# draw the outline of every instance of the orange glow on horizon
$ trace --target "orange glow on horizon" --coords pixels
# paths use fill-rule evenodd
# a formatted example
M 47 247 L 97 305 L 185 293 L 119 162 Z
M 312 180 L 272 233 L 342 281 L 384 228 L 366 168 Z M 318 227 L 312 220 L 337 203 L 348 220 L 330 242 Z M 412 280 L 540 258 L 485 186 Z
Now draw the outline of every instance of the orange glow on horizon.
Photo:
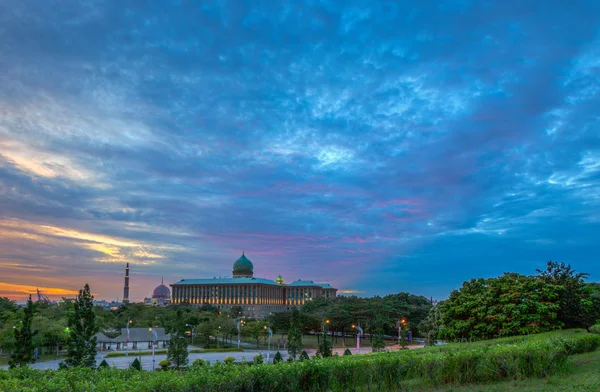
M 13 284 L 2 282 L 0 282 L 0 297 L 6 297 L 18 300 L 27 299 L 29 295 L 36 296 L 38 289 L 44 294 L 50 297 L 55 297 L 72 296 L 77 295 L 80 291 L 61 288 L 51 287 L 40 287 L 24 285 Z

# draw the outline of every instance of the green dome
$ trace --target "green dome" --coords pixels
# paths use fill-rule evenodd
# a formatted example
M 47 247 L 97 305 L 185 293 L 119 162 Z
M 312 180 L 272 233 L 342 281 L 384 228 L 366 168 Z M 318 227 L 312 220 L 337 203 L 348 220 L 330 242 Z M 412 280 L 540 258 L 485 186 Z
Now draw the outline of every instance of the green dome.
M 251 261 L 243 254 L 242 255 L 239 259 L 234 262 L 233 267 L 233 272 L 252 272 L 253 270 L 253 265 Z

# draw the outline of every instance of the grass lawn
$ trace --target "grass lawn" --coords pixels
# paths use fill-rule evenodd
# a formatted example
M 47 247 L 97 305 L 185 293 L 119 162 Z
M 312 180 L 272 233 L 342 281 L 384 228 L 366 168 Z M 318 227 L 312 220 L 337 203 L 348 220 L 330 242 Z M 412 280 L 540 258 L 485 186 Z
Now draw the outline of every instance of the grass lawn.
M 55 352 L 51 354 L 40 354 L 37 362 L 45 362 L 55 360 L 63 359 L 66 358 L 62 355 L 57 357 Z M 4 365 L 8 365 L 8 362 L 10 358 L 10 354 L 4 354 L 0 355 L 0 366 Z
M 438 388 L 429 388 L 417 382 L 412 382 L 399 386 L 399 391 L 439 392 L 507 392 L 511 391 L 526 392 L 596 392 L 600 391 L 600 349 L 594 352 L 575 355 L 570 358 L 567 367 L 558 373 L 545 378 L 530 378 L 522 380 L 510 381 L 506 381 L 484 384 L 475 384 L 459 386 L 450 386 Z

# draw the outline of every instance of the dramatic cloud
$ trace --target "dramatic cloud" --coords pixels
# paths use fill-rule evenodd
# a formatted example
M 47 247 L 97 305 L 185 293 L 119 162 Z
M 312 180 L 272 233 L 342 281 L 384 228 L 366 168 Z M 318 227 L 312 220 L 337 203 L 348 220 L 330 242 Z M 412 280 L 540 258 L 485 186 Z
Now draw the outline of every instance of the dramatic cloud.
M 316 1 L 254 4 L 240 1 L 73 2 L 7 0 L 0 3 L 0 278 L 19 299 L 37 285 L 56 297 L 77 291 L 86 281 L 101 298 L 121 297 L 125 262 L 132 263 L 132 297 L 138 300 L 151 293 L 163 275 L 168 283 L 186 277 L 226 276 L 242 250 L 254 261 L 256 275 L 272 278 L 282 273 L 286 281 L 301 278 L 330 283 L 346 294 L 372 295 L 407 290 L 441 299 L 466 279 L 512 271 L 532 273 L 549 259 L 565 261 L 599 280 L 600 190 L 600 23 L 600 4 L 593 1 L 544 3 L 463 1 L 433 2 Z

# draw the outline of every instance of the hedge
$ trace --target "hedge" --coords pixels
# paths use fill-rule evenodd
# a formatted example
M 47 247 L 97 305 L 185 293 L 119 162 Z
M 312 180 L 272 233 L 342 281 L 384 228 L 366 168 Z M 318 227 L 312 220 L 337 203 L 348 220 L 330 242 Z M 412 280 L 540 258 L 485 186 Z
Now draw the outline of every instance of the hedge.
M 468 344 L 461 350 L 454 347 L 423 349 L 297 361 L 292 363 L 262 364 L 251 366 L 228 366 L 222 363 L 209 366 L 191 367 L 187 370 L 166 372 L 143 372 L 110 368 L 97 370 L 79 369 L 41 371 L 26 368 L 0 372 L 0 391 L 93 391 L 97 392 L 120 391 L 151 391 L 155 392 L 178 391 L 334 391 L 379 390 L 397 389 L 399 382 L 420 379 L 436 387 L 449 383 L 460 384 L 532 377 L 542 377 L 555 372 L 565 364 L 569 355 L 592 351 L 600 346 L 600 336 L 586 333 L 573 336 L 543 340 L 529 340 L 486 347 L 474 347 Z

